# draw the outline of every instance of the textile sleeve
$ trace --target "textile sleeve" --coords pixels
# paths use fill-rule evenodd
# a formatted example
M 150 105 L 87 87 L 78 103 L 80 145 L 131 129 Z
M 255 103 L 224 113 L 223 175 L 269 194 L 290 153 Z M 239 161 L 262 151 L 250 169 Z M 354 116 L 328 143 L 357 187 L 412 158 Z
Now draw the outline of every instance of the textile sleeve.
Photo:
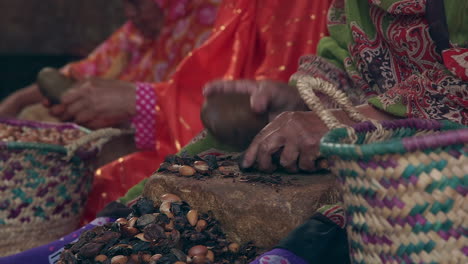
M 123 70 L 128 60 L 128 54 L 126 51 L 129 47 L 130 37 L 133 33 L 134 29 L 131 23 L 128 22 L 115 32 L 104 42 L 100 45 L 83 60 L 68 64 L 61 69 L 62 73 L 77 80 L 82 80 L 91 77 L 99 77 L 107 79 L 115 79 Z
M 132 121 L 133 126 L 136 130 L 135 138 L 135 142 L 138 149 L 143 150 L 150 150 L 154 149 L 156 133 L 155 134 L 156 122 L 154 117 L 156 110 L 156 98 L 155 91 L 152 85 L 147 83 L 137 83 L 136 94 L 136 114 Z
M 468 84 L 453 76 L 447 75 L 445 71 L 440 70 L 438 71 L 429 71 L 410 76 L 404 81 L 399 83 L 384 93 L 369 99 L 369 102 L 376 107 L 394 115 L 403 117 L 442 120 L 450 120 L 464 125 L 468 125 Z

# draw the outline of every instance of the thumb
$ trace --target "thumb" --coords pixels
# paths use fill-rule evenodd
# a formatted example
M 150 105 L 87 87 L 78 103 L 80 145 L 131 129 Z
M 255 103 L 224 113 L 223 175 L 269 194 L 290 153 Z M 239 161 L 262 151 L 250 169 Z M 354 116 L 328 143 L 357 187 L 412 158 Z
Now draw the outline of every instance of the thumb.
M 270 89 L 267 89 L 266 85 L 260 84 L 260 86 L 252 92 L 250 99 L 250 102 L 252 110 L 257 113 L 264 113 L 268 111 L 268 108 L 271 103 L 272 94 Z

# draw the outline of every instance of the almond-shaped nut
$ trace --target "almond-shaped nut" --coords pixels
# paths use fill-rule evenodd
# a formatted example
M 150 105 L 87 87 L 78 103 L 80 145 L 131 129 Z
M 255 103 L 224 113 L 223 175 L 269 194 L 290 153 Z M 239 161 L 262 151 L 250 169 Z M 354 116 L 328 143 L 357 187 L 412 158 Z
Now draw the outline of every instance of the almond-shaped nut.
M 138 217 L 133 217 L 129 220 L 128 221 L 128 226 L 130 227 L 134 227 L 138 219 Z
M 202 232 L 207 228 L 208 224 L 206 220 L 200 219 L 197 223 L 195 228 L 197 232 Z
M 151 261 L 152 256 L 149 254 L 143 254 L 141 259 L 142 259 L 144 263 L 147 263 Z
M 187 219 L 192 226 L 196 226 L 196 225 L 198 221 L 198 211 L 196 210 L 190 210 L 187 214 Z
M 329 161 L 327 159 L 323 158 L 318 158 L 320 159 L 316 160 L 316 168 L 320 170 L 323 170 L 330 169 Z
M 94 261 L 97 262 L 103 263 L 109 258 L 105 255 L 99 255 L 95 257 Z
M 127 264 L 128 260 L 128 257 L 121 255 L 116 255 L 118 256 L 114 256 L 111 260 L 111 264 Z
M 171 211 L 171 203 L 169 202 L 163 202 L 160 207 L 160 212 L 166 214 L 169 218 L 173 218 L 174 216 L 172 212 Z
M 195 161 L 194 163 L 194 167 L 198 172 L 203 173 L 207 173 L 209 170 L 209 165 L 204 161 Z
M 150 261 L 157 261 L 163 257 L 163 255 L 161 254 L 156 254 L 152 256 L 151 257 Z
M 170 231 L 174 230 L 174 221 L 172 220 L 170 220 L 170 222 L 164 226 L 164 227 L 166 231 Z
M 179 165 L 174 164 L 174 165 L 169 166 L 168 169 L 170 171 L 176 173 L 178 173 L 180 168 L 183 166 Z
M 233 253 L 238 253 L 240 249 L 240 245 L 236 243 L 231 243 L 228 247 L 229 251 Z
M 208 252 L 208 248 L 206 246 L 202 245 L 198 245 L 193 247 L 188 251 L 188 256 L 193 258 L 195 256 L 206 256 L 207 252 Z
M 189 166 L 185 165 L 179 168 L 179 173 L 181 176 L 188 177 L 193 176 L 196 172 L 197 171 L 193 168 Z
M 220 166 L 218 169 L 220 173 L 224 175 L 228 175 L 232 174 L 236 172 L 234 168 L 224 166 Z
M 206 253 L 206 257 L 212 264 L 215 260 L 215 256 L 213 252 L 214 251 L 208 250 L 207 255 Z
M 205 264 L 209 263 L 207 257 L 203 255 L 197 255 L 192 258 L 192 264 Z
M 126 237 L 132 237 L 139 233 L 139 230 L 136 228 L 135 227 L 123 226 L 122 228 L 121 226 L 121 230 L 120 228 L 122 234 Z
M 140 239 L 142 241 L 146 242 L 150 242 L 149 240 L 145 238 L 144 233 L 140 233 L 136 235 L 133 237 Z
M 171 203 L 180 202 L 183 200 L 180 197 L 174 194 L 165 194 L 161 196 L 160 200 L 163 202 L 169 202 Z
M 123 218 L 118 218 L 115 222 L 121 225 L 127 225 L 128 223 L 127 219 Z

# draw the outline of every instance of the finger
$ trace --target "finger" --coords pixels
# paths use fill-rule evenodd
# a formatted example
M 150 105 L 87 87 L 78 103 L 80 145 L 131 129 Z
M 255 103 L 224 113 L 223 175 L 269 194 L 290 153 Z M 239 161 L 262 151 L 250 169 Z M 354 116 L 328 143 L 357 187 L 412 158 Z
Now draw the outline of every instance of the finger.
M 64 112 L 61 117 L 62 120 L 71 120 L 76 119 L 78 114 L 83 111 L 87 111 L 89 107 L 88 106 L 85 100 L 76 100 L 67 106 Z
M 88 93 L 84 92 L 87 86 L 87 84 L 82 84 L 84 85 L 77 86 L 74 88 L 69 89 L 63 96 L 62 94 L 61 100 L 62 104 L 70 104 L 78 100 L 82 97 L 87 96 L 87 94 Z
M 244 156 L 242 163 L 242 167 L 244 168 L 248 168 L 252 167 L 255 162 L 259 146 L 260 140 L 258 136 L 254 138 L 254 139 L 245 153 Z
M 93 130 L 100 129 L 105 127 L 109 127 L 104 124 L 104 123 L 99 120 L 92 120 L 86 123 L 82 124 L 81 125 L 85 127 Z
M 43 99 L 41 102 L 43 106 L 49 108 L 51 105 L 50 101 L 47 99 Z
M 62 104 L 58 104 L 60 105 L 55 105 L 49 108 L 49 113 L 54 116 L 60 118 L 63 113 L 65 112 L 66 106 Z
M 94 125 L 97 120 L 97 117 L 95 113 L 91 111 L 85 110 L 83 111 L 78 112 L 74 119 L 74 122 L 78 124 L 87 126 L 88 128 L 88 125 Z
M 286 143 L 284 148 L 281 154 L 280 161 L 280 165 L 284 168 L 289 172 L 294 173 L 298 171 L 298 165 L 299 149 L 298 145 L 290 141 Z
M 257 113 L 262 113 L 267 111 L 269 100 L 270 102 L 270 96 L 266 89 L 259 88 L 254 91 L 253 92 L 250 99 L 250 102 L 252 110 Z
M 253 81 L 245 80 L 241 80 L 243 81 L 237 81 L 234 86 L 233 88 L 233 92 L 245 94 L 253 94 L 257 89 L 258 83 Z
M 317 150 L 313 148 L 304 148 L 300 153 L 298 166 L 299 164 L 299 169 L 303 171 L 312 172 L 316 170 L 315 163 L 316 160 L 318 156 Z
M 257 154 L 257 161 L 259 170 L 267 172 L 273 172 L 276 168 L 272 161 L 272 155 L 279 150 L 284 146 L 284 139 L 276 133 L 268 136 L 260 143 L 259 148 Z
M 215 93 L 220 90 L 222 89 L 220 88 L 224 85 L 223 83 L 224 81 L 217 80 L 207 84 L 207 85 L 204 86 L 203 90 L 203 94 L 205 97 Z

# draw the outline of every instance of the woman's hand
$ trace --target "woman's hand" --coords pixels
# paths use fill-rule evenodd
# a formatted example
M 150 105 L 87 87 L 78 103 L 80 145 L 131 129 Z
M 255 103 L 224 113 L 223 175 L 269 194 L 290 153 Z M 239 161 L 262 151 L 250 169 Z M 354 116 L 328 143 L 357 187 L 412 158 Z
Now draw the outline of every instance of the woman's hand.
M 270 117 L 270 121 L 280 114 L 285 111 L 306 111 L 308 110 L 296 88 L 283 83 L 270 81 L 258 81 L 260 82 L 245 80 L 239 81 L 216 81 L 209 84 L 204 88 L 204 95 L 207 96 L 216 93 L 231 93 L 233 92 L 251 94 L 251 106 L 253 110 L 258 113 L 263 113 L 268 112 Z
M 277 117 L 258 134 L 253 141 L 245 154 L 242 166 L 248 168 L 255 165 L 261 171 L 271 172 L 275 170 L 277 162 L 274 157 L 278 154 L 280 155 L 279 164 L 290 172 L 297 172 L 298 170 L 309 171 L 315 171 L 315 161 L 318 157 L 319 153 L 319 144 L 321 139 L 329 130 L 317 115 L 312 112 L 284 112 Z M 365 116 L 371 119 L 378 120 L 391 120 L 397 118 L 380 111 L 369 105 L 362 105 L 357 107 L 358 111 Z M 337 118 L 340 123 L 350 126 L 356 123 L 349 119 L 346 113 L 341 110 L 331 110 L 331 113 Z
M 315 161 L 318 157 L 320 140 L 324 134 L 328 132 L 328 128 L 324 124 L 317 115 L 312 112 L 283 112 L 278 116 L 257 135 L 246 152 L 244 158 L 242 166 L 248 168 L 256 165 L 260 171 L 272 172 L 277 168 L 273 158 L 276 153 L 280 152 L 279 164 L 290 172 L 297 172 L 298 170 L 311 171 L 315 171 Z
M 0 117 L 8 117 L 10 118 L 15 117 L 26 107 L 34 104 L 39 103 L 44 99 L 40 92 L 36 83 L 31 85 L 17 91 L 9 96 L 0 103 Z
M 89 128 L 94 129 L 119 125 L 131 119 L 136 113 L 136 86 L 132 83 L 115 80 L 108 80 L 93 78 L 78 83 L 63 95 L 61 100 L 61 104 L 50 107 L 50 113 L 63 121 L 70 121 Z

